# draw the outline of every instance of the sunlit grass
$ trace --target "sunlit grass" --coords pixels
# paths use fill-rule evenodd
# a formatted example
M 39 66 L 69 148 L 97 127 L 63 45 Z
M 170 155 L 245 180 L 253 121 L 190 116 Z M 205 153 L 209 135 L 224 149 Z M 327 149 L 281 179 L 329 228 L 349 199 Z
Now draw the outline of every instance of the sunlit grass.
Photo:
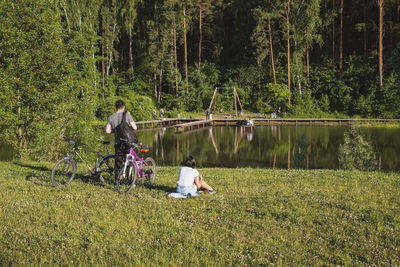
M 272 263 L 280 265 L 400 265 L 400 174 L 392 173 L 324 170 L 308 171 L 303 170 L 239 169 L 200 169 L 206 180 L 219 191 L 216 195 L 204 194 L 200 197 L 189 199 L 168 199 L 165 195 L 174 190 L 179 167 L 159 167 L 155 186 L 151 188 L 139 186 L 127 195 L 120 195 L 112 185 L 103 186 L 95 180 L 80 176 L 69 186 L 61 190 L 53 187 L 50 181 L 50 170 L 53 164 L 29 163 L 9 163 L 1 162 L 0 170 L 0 265 L 7 265 L 213 265 L 263 265 Z

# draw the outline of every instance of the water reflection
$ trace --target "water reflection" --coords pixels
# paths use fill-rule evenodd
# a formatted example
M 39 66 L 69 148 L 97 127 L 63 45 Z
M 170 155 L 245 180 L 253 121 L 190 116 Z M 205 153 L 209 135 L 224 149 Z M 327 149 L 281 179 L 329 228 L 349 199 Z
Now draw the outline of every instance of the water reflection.
M 338 169 L 338 147 L 343 141 L 343 135 L 348 126 L 271 125 L 263 127 L 207 127 L 188 131 L 177 135 L 172 128 L 163 128 L 144 131 L 138 133 L 139 138 L 142 142 L 153 146 L 152 155 L 159 165 L 179 165 L 188 154 L 195 156 L 200 166 L 207 167 L 259 167 L 292 169 L 293 168 L 311 169 L 328 168 Z M 376 149 L 379 163 L 382 169 L 391 170 L 400 170 L 399 165 L 392 155 L 397 155 L 395 151 L 400 147 L 399 129 L 371 128 L 365 128 L 367 139 L 371 141 Z
M 299 125 L 271 125 L 255 127 L 210 127 L 195 129 L 178 134 L 175 133 L 174 128 L 161 128 L 146 130 L 141 130 L 137 132 L 140 142 L 152 147 L 150 154 L 156 161 L 158 165 L 180 165 L 187 155 L 195 156 L 200 167 L 255 167 L 292 169 L 296 168 L 309 169 L 315 169 L 326 168 L 335 169 L 339 168 L 338 157 L 338 146 L 343 143 L 344 133 L 349 126 Z M 400 146 L 400 128 L 363 128 L 367 140 L 371 142 L 377 154 L 378 168 L 384 170 L 400 170 L 399 156 Z M 0 160 L 11 160 L 10 148 L 0 143 Z M 104 135 L 104 127 L 99 127 L 96 131 L 96 138 L 100 139 L 105 138 L 113 142 L 113 135 Z

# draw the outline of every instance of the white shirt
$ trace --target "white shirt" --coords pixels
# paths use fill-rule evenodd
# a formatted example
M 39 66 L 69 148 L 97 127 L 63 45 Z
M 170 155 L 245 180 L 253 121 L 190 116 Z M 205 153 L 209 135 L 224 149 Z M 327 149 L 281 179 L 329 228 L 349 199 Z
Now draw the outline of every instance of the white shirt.
M 177 184 L 179 186 L 192 186 L 194 183 L 194 178 L 200 175 L 198 171 L 195 169 L 188 167 L 182 167 L 179 172 L 179 176 Z

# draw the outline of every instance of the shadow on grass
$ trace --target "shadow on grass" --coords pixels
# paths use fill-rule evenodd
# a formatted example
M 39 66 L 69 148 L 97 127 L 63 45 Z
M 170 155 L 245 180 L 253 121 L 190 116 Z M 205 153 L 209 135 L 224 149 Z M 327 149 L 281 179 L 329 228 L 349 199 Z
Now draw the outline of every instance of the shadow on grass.
M 25 178 L 26 180 L 38 185 L 53 186 L 51 182 L 51 175 L 52 169 L 42 166 L 38 166 L 27 164 L 16 162 L 14 164 L 20 167 L 27 168 L 33 171 L 27 174 Z M 75 180 L 80 180 L 85 183 L 94 185 L 102 187 L 108 187 L 112 189 L 116 188 L 113 181 L 107 181 L 106 183 L 102 183 L 97 176 L 87 176 L 83 174 L 76 173 L 74 179 Z M 144 185 L 147 189 L 162 191 L 168 193 L 175 192 L 177 187 L 173 187 L 164 185 L 154 184 L 156 185 Z
M 51 169 L 48 168 L 43 166 L 38 166 L 25 164 L 18 162 L 14 162 L 15 165 L 22 167 L 28 168 L 39 171 L 46 172 L 50 173 L 51 175 Z
M 163 191 L 169 193 L 174 192 L 176 191 L 176 187 L 173 187 L 164 185 L 160 185 L 154 184 L 156 185 L 146 186 L 146 187 L 153 190 Z
M 52 185 L 51 181 L 51 177 L 52 169 L 42 166 L 38 166 L 16 162 L 15 165 L 33 170 L 33 172 L 30 172 L 27 176 L 26 174 L 25 180 L 30 181 L 36 184 L 41 185 Z M 105 184 L 101 182 L 97 176 L 86 176 L 82 174 L 76 173 L 74 179 L 75 180 L 80 180 L 85 183 L 90 184 L 97 185 L 103 187 L 108 186 L 108 184 Z
M 32 182 L 35 184 L 40 185 L 51 185 L 51 169 L 48 168 L 43 166 L 37 166 L 28 164 L 24 164 L 19 162 L 14 162 L 15 165 L 20 167 L 27 168 L 33 171 L 29 172 L 25 177 L 25 180 Z

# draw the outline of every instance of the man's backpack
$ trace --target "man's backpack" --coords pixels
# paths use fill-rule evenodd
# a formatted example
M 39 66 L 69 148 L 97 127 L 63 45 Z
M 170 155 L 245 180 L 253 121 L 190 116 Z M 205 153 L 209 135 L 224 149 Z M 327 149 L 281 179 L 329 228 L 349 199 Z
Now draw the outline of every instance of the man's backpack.
M 138 139 L 133 129 L 130 124 L 126 121 L 126 112 L 123 113 L 123 114 L 121 123 L 117 126 L 116 126 L 115 130 L 117 133 L 117 134 L 121 141 L 131 143 L 138 143 Z

